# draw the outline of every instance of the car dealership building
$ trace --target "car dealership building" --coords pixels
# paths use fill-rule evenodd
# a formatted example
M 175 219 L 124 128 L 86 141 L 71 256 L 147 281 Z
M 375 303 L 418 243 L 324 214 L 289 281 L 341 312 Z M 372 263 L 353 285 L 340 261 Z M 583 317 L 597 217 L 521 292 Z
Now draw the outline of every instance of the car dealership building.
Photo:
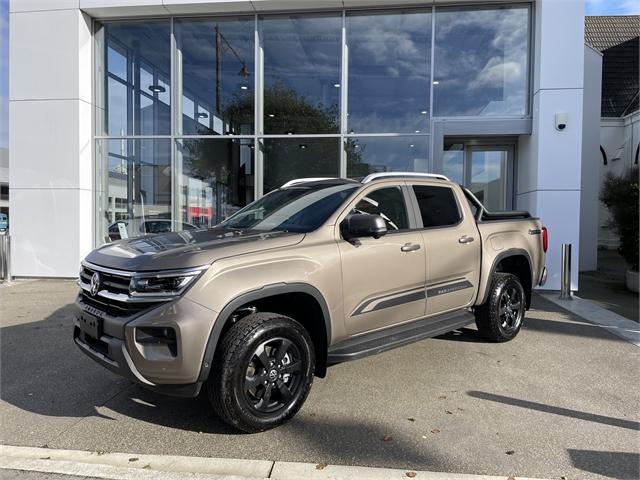
M 360 177 L 376 171 L 438 172 L 469 187 L 490 209 L 525 209 L 542 218 L 550 233 L 548 289 L 560 288 L 560 243 L 572 243 L 575 267 L 582 247 L 595 250 L 595 242 L 580 246 L 580 215 L 583 180 L 584 3 L 580 0 L 539 0 L 534 2 L 354 0 L 10 0 L 10 197 L 13 275 L 17 276 L 76 277 L 79 262 L 90 250 L 119 234 L 133 236 L 148 232 L 213 225 L 255 199 L 295 177 Z M 577 287 L 577 267 L 573 270 L 573 287 Z

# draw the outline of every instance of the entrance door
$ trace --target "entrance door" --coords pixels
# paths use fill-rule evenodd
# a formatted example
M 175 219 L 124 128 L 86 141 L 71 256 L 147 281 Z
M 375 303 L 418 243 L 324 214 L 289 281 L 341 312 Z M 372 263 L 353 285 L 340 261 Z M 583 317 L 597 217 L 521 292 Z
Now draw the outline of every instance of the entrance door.
M 511 143 L 485 143 L 475 140 L 450 140 L 445 142 L 442 167 L 443 173 L 453 180 L 465 186 L 491 211 L 507 210 L 513 208 L 513 169 L 515 145 Z

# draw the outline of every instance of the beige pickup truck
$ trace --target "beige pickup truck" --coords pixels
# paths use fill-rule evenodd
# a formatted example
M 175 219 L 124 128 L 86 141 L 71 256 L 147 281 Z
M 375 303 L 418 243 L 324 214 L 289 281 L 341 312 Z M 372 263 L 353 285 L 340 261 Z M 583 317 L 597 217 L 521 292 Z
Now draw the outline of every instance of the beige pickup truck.
M 437 174 L 377 173 L 358 181 L 332 178 L 293 180 L 244 208 L 214 228 L 165 233 L 109 243 L 88 254 L 80 269 L 74 341 L 86 354 L 109 369 L 155 391 L 182 396 L 197 396 L 203 386 L 216 412 L 228 423 L 245 432 L 261 431 L 281 424 L 296 415 L 309 393 L 314 376 L 325 377 L 328 366 L 374 354 L 476 323 L 480 335 L 493 342 L 509 341 L 518 334 L 531 301 L 532 288 L 545 282 L 547 233 L 540 220 L 524 212 L 489 213 L 469 191 Z

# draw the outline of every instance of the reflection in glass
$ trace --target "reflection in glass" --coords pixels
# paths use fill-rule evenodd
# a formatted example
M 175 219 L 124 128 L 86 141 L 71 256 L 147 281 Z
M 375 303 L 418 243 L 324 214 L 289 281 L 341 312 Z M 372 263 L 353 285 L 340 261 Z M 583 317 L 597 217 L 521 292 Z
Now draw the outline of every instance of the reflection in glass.
M 277 139 L 264 139 L 264 194 L 278 188 L 288 181 L 296 178 L 307 177 L 339 177 L 340 150 L 339 150 L 340 142 L 338 138 L 281 138 Z
M 249 203 L 254 200 L 254 150 L 253 141 L 249 139 L 185 139 L 177 141 L 177 165 L 178 185 L 176 199 L 180 221 L 201 228 L 216 225 Z
M 469 187 L 471 191 L 484 205 L 490 211 L 506 210 L 507 168 L 508 152 L 504 150 L 472 150 L 471 155 L 471 179 Z
M 426 12 L 410 11 L 393 13 L 369 14 L 351 14 L 346 17 L 347 39 L 349 53 L 348 114 L 348 132 L 353 133 L 371 133 L 392 132 L 403 133 L 426 132 L 429 126 L 431 33 L 431 14 Z
M 182 134 L 193 135 L 252 134 L 254 123 L 254 37 L 255 20 L 251 17 L 229 18 L 219 19 L 201 19 L 175 20 L 174 29 L 182 63 Z
M 441 172 L 451 180 L 462 185 L 464 182 L 464 159 L 465 155 L 464 148 L 464 144 L 460 143 L 453 144 L 446 144 L 444 148 L 442 159 L 443 164 Z
M 170 77 L 170 22 L 166 20 L 141 21 L 105 22 L 96 36 L 99 41 L 98 53 L 101 57 L 97 77 L 98 85 L 95 92 L 105 97 L 96 101 L 105 107 L 97 112 L 103 117 L 97 120 L 98 134 L 115 135 L 157 135 L 170 134 L 170 100 L 171 92 Z
M 428 159 L 429 137 L 425 136 L 401 136 L 397 137 L 363 137 L 349 138 L 346 143 L 347 163 L 347 177 L 352 178 L 364 177 L 370 173 L 392 171 L 419 172 L 427 172 L 429 168 Z
M 529 16 L 529 8 L 525 6 L 468 8 L 441 8 L 436 9 L 435 26 L 434 93 L 434 116 L 465 115 L 525 115 L 527 107 Z
M 264 53 L 264 134 L 306 133 L 339 133 L 339 120 L 341 61 L 341 40 L 342 20 L 339 15 L 289 15 L 259 18 L 260 35 Z
M 97 140 L 97 158 L 100 183 L 98 189 L 100 202 L 98 219 L 100 240 L 104 240 L 107 235 L 112 241 L 122 237 L 123 227 L 128 238 L 151 233 L 151 229 L 159 229 L 161 223 L 167 231 L 171 230 L 171 185 L 172 181 L 171 160 L 171 144 L 169 139 L 152 140 L 148 139 Z

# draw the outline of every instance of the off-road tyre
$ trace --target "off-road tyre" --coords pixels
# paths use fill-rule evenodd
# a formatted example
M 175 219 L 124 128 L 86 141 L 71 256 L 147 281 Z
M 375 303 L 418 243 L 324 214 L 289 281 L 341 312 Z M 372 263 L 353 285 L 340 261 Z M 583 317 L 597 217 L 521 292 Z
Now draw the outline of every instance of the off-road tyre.
M 293 319 L 277 313 L 257 312 L 238 320 L 224 335 L 217 349 L 211 373 L 207 382 L 206 389 L 209 400 L 219 417 L 235 428 L 248 433 L 260 432 L 280 425 L 291 419 L 301 408 L 310 390 L 314 376 L 315 356 L 313 343 L 306 329 Z M 287 398 L 286 391 L 281 388 L 283 384 L 292 397 Z M 281 349 L 285 357 L 277 362 Z M 264 402 L 268 388 L 270 402 Z M 294 371 L 294 362 L 299 362 L 299 368 Z M 277 405 L 278 399 L 283 405 Z
M 517 276 L 507 273 L 494 273 L 491 278 L 486 302 L 475 309 L 476 324 L 479 332 L 483 337 L 495 342 L 504 342 L 509 341 L 516 337 L 520 330 L 524 319 L 526 307 L 526 298 L 524 289 Z

